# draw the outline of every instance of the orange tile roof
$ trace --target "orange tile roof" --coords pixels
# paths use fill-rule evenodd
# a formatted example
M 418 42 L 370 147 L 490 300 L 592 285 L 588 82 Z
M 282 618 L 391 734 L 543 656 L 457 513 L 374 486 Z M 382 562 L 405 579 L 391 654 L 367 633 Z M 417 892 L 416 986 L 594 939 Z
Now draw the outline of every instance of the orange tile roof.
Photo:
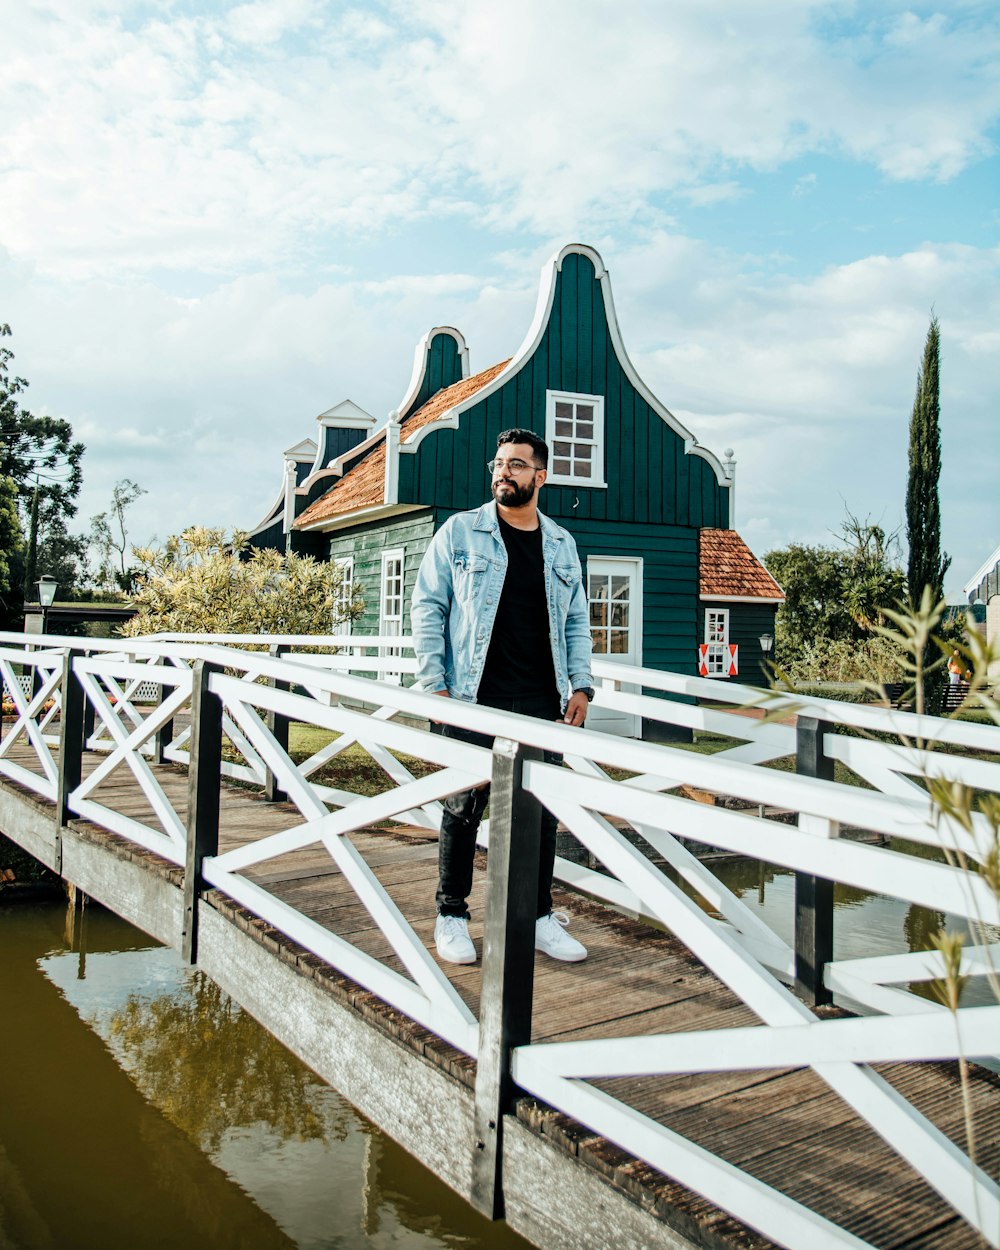
M 311 504 L 295 521 L 294 528 L 302 528 L 330 518 L 358 510 L 381 505 L 384 499 L 386 452 L 384 428 L 380 433 L 381 441 L 325 494 Z M 401 428 L 401 442 L 409 441 L 418 430 L 427 426 L 456 404 L 468 398 L 495 378 L 510 361 L 505 360 L 473 376 L 462 380 L 438 392 L 419 409 L 403 422 Z
M 703 527 L 700 532 L 699 574 L 700 596 L 704 598 L 721 597 L 739 597 L 784 600 L 784 595 L 779 585 L 750 550 L 739 534 L 732 530 Z

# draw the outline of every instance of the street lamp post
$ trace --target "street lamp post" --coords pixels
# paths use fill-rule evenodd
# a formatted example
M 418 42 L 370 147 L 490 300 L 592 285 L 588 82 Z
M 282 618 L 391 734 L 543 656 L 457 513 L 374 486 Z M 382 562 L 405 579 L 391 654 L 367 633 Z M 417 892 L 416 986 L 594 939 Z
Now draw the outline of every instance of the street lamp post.
M 47 633 L 47 625 L 48 613 L 53 605 L 57 588 L 57 581 L 49 575 L 44 575 L 37 581 L 38 593 L 38 600 L 41 608 L 42 622 L 42 634 Z

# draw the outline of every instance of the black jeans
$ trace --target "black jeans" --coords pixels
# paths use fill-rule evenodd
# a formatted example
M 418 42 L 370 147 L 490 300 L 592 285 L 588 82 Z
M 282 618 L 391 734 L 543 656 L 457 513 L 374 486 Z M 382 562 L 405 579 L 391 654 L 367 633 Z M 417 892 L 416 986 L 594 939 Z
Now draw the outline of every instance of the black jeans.
M 456 793 L 445 800 L 439 843 L 439 882 L 436 898 L 438 914 L 469 918 L 467 900 L 472 888 L 473 868 L 477 833 L 489 796 L 490 786 L 486 786 Z M 557 819 L 543 806 L 541 820 L 537 916 L 547 915 L 552 909 L 551 886 L 555 860 Z M 558 720 L 560 711 L 558 696 L 554 693 L 550 696 L 512 697 L 479 700 L 482 706 L 521 713 L 549 721 Z M 448 725 L 439 725 L 435 729 L 444 736 L 472 744 L 492 748 L 493 739 L 486 735 Z M 561 763 L 562 755 L 545 752 L 546 763 Z

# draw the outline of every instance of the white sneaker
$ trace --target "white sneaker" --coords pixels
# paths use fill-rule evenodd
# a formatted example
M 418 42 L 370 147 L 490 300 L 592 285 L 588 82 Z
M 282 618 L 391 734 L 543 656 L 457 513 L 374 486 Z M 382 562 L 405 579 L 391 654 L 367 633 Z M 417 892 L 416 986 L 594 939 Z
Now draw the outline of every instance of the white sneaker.
M 553 912 L 537 919 L 535 931 L 535 948 L 555 959 L 566 962 L 578 962 L 586 959 L 588 952 L 582 944 L 566 932 L 569 921 L 569 916 L 561 912 Z
M 437 952 L 442 960 L 457 964 L 470 964 L 476 962 L 477 956 L 475 948 L 468 932 L 468 922 L 466 918 L 449 915 L 438 915 L 435 926 L 434 936 Z

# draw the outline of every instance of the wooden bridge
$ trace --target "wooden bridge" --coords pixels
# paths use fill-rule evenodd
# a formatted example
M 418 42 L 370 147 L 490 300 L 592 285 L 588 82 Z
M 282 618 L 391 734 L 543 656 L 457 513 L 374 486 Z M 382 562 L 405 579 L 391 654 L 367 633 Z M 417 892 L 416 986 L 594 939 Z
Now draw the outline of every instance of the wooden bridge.
M 981 811 L 959 819 L 931 807 L 925 779 L 941 776 L 974 792 L 1000 791 L 1000 728 L 817 700 L 771 699 L 781 723 L 718 709 L 761 700 L 761 691 L 598 661 L 596 706 L 663 725 L 715 731 L 733 742 L 714 756 L 536 721 L 419 693 L 400 679 L 414 667 L 402 639 L 277 639 L 270 655 L 241 648 L 246 639 L 155 639 L 117 643 L 0 635 L 0 670 L 15 707 L 0 744 L 0 830 L 80 889 L 196 963 L 322 1077 L 479 1209 L 549 1250 L 613 1250 L 618 1247 L 871 1247 L 928 1250 L 1000 1245 L 1000 1079 L 985 1066 L 955 1060 L 1000 1053 L 995 828 Z M 911 991 L 945 971 L 937 951 L 834 960 L 833 882 L 907 899 L 966 920 L 980 939 L 965 947 L 959 973 L 993 985 L 986 1005 L 946 1009 Z M 492 779 L 491 816 L 472 900 L 481 965 L 441 966 L 432 953 L 436 834 L 443 797 Z M 557 905 L 568 909 L 591 958 L 574 966 L 533 959 L 533 876 L 540 804 L 553 811 L 587 855 L 557 860 Z M 766 859 L 796 872 L 796 940 L 785 944 L 690 851 L 693 842 Z M 383 769 L 387 789 L 374 796 L 323 781 L 323 767 L 353 747 Z M 325 729 L 330 743 L 300 763 L 288 753 L 290 723 Z M 428 716 L 496 736 L 492 753 L 427 731 Z M 834 781 L 834 764 L 851 771 L 860 785 Z M 830 1005 L 833 993 L 849 998 L 861 1015 Z M 971 1112 L 976 1143 L 970 1160 L 965 1112 Z M 726 805 L 695 801 L 695 790 L 726 798 Z M 543 751 L 563 753 L 565 766 L 544 763 Z

